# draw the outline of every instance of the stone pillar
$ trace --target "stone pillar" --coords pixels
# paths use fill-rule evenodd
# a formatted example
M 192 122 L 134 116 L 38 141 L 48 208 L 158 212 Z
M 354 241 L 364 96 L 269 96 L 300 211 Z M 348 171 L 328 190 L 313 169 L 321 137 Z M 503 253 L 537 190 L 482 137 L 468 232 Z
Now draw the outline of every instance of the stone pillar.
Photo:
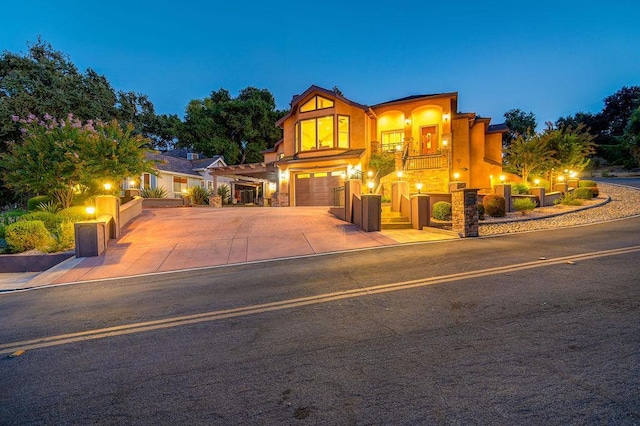
M 102 255 L 106 249 L 109 238 L 107 227 L 108 223 L 100 220 L 92 220 L 88 221 L 83 221 L 74 223 L 75 241 L 75 257 L 94 257 Z
M 362 193 L 362 181 L 355 179 L 350 179 L 345 182 L 345 221 L 353 223 L 353 195 L 360 197 Z
M 117 197 L 109 195 L 101 195 L 95 197 L 95 208 L 96 218 L 107 215 L 112 218 L 111 226 L 109 232 L 110 238 L 115 239 L 120 238 L 120 199 Z
M 538 197 L 539 203 L 539 207 L 543 207 L 546 205 L 545 202 L 545 196 L 546 192 L 544 187 L 532 187 L 530 190 L 531 194 Z
M 402 181 L 396 181 L 398 182 L 393 182 L 392 187 L 392 193 L 391 212 L 397 212 L 401 211 L 401 203 L 402 195 L 409 196 L 409 186 L 408 182 Z
M 560 192 L 564 194 L 567 194 L 568 192 L 568 184 L 565 182 L 559 182 L 554 184 L 554 190 Z
M 396 172 L 404 170 L 403 169 L 403 164 L 402 155 L 403 151 L 401 150 L 399 151 L 395 151 L 394 154 L 395 166 L 395 170 Z
M 478 199 L 478 189 L 460 189 L 452 192 L 452 230 L 460 235 L 462 238 L 479 236 L 478 221 L 478 211 L 477 207 Z
M 381 196 L 377 194 L 362 194 L 362 222 L 361 227 L 365 232 L 380 231 L 381 229 Z
M 213 195 L 209 196 L 209 206 L 215 208 L 221 208 L 222 206 L 222 197 L 218 195 Z
M 138 189 L 125 189 L 124 192 L 123 203 L 126 203 L 130 201 L 135 197 L 140 195 L 140 190 Z
M 462 189 L 466 188 L 466 184 L 465 182 L 455 181 L 449 183 L 449 191 L 447 191 L 451 193 L 455 190 Z
M 500 185 L 495 185 L 494 189 L 494 193 L 502 196 L 505 198 L 505 202 L 506 212 L 511 212 L 512 210 L 511 203 L 512 205 L 511 198 L 511 185 L 503 184 L 498 184 Z
M 410 197 L 411 203 L 411 224 L 413 229 L 422 230 L 424 226 L 429 226 L 430 216 L 429 211 L 430 213 L 430 199 L 429 195 L 423 194 L 415 194 Z

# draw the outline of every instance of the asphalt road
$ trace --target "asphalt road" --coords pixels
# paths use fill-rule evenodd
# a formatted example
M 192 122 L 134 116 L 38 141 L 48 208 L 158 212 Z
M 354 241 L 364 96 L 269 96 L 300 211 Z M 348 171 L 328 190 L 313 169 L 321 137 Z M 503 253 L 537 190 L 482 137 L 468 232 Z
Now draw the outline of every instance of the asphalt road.
M 640 424 L 640 270 L 640 217 L 599 225 L 488 238 L 398 246 L 352 252 L 51 288 L 0 296 L 0 423 L 7 424 L 540 424 Z

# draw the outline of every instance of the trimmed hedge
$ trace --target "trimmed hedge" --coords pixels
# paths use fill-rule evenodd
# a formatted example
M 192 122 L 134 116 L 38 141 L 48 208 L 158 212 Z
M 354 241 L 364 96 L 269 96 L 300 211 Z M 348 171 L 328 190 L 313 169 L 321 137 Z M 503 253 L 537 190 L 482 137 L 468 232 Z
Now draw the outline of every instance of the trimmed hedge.
M 578 184 L 579 189 L 580 188 L 585 187 L 597 187 L 597 182 L 596 182 L 592 180 L 580 180 Z
M 527 184 L 523 183 L 513 183 L 515 184 L 511 184 L 511 193 L 514 195 L 526 195 L 530 194 L 530 188 Z
M 27 210 L 30 212 L 38 210 L 38 206 L 42 203 L 47 203 L 53 200 L 50 197 L 46 195 L 39 195 L 33 197 L 28 200 L 27 205 Z
M 533 210 L 536 208 L 536 204 L 532 199 L 528 198 L 518 198 L 513 200 L 513 205 L 515 210 L 521 212 L 522 215 L 525 215 L 528 211 Z
M 591 187 L 579 187 L 574 190 L 573 193 L 576 199 L 584 199 L 586 200 L 594 198 L 594 194 Z
M 45 224 L 46 229 L 52 232 L 57 229 L 60 225 L 64 221 L 62 217 L 55 213 L 46 212 L 42 211 L 34 211 L 36 212 L 29 213 L 18 218 L 18 222 L 27 221 L 41 221 Z
M 6 241 L 12 251 L 19 252 L 36 249 L 47 253 L 55 244 L 55 240 L 45 226 L 44 222 L 39 220 L 32 220 L 30 221 L 20 221 L 7 226 L 6 231 Z
M 451 203 L 446 202 L 442 201 L 438 201 L 433 205 L 432 214 L 433 218 L 438 220 L 447 221 L 451 220 L 452 216 L 452 207 Z
M 483 199 L 483 204 L 485 209 L 485 213 L 491 216 L 496 217 L 504 217 L 506 214 L 506 201 L 504 197 L 500 195 L 496 194 L 488 194 Z

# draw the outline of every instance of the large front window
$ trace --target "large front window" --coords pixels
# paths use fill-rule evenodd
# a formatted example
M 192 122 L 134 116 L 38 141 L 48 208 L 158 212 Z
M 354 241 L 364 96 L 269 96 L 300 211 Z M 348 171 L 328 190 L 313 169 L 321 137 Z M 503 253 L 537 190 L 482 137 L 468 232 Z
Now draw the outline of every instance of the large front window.
M 174 176 L 173 179 L 173 192 L 177 194 L 180 194 L 187 189 L 187 179 L 186 177 Z
M 404 139 L 404 130 L 392 130 L 390 131 L 383 131 L 381 135 L 382 151 L 386 152 L 396 151 L 398 146 L 402 147 Z
M 345 149 L 350 147 L 350 117 L 345 115 L 337 115 L 337 126 L 335 122 L 336 116 L 330 115 L 321 117 L 301 120 L 294 125 L 294 143 L 298 151 L 306 151 L 339 148 Z

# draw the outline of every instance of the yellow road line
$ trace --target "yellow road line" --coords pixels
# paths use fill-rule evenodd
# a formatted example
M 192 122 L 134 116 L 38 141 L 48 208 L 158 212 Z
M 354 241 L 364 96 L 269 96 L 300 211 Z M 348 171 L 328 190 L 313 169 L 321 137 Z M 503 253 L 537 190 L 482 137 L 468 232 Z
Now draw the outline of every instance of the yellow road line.
M 86 331 L 46 337 L 0 345 L 0 354 L 9 354 L 21 350 L 29 350 L 90 340 L 169 328 L 210 321 L 256 314 L 335 301 L 343 299 L 352 298 L 437 284 L 492 275 L 496 275 L 540 267 L 631 253 L 640 251 L 640 245 L 631 247 L 593 252 L 550 259 L 541 260 L 479 270 L 387 284 L 286 300 L 190 315 Z

